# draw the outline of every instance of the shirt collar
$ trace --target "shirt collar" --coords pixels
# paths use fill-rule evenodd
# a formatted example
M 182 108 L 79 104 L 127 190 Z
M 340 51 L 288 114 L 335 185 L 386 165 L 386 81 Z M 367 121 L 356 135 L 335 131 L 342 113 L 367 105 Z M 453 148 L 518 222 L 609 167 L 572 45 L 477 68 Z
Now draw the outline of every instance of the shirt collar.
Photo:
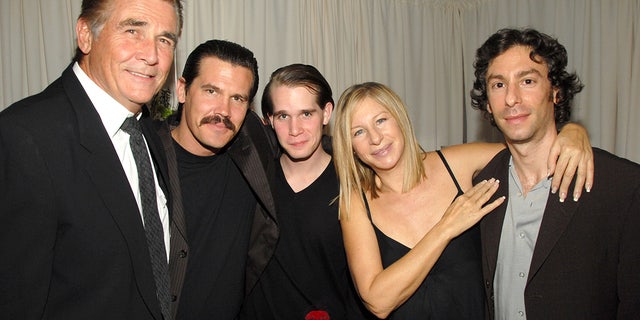
M 126 118 L 135 115 L 106 92 L 102 89 L 80 68 L 78 63 L 76 61 L 73 66 L 73 70 L 92 103 L 98 113 L 105 128 L 109 136 L 113 138 L 120 128 Z

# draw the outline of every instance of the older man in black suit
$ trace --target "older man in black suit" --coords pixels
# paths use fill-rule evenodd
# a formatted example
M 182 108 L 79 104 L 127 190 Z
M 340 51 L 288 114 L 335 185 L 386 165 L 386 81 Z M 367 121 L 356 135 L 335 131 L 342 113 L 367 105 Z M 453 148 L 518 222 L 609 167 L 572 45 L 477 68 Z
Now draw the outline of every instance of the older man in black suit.
M 73 63 L 43 92 L 16 103 L 0 113 L 0 224 L 3 229 L 0 235 L 0 314 L 8 319 L 168 319 L 170 306 L 168 266 L 169 234 L 169 217 L 165 176 L 153 174 L 164 169 L 152 160 L 164 155 L 150 143 L 156 136 L 140 136 L 138 121 L 144 106 L 165 82 L 173 61 L 175 46 L 182 27 L 182 6 L 180 0 L 118 0 L 90 1 L 84 0 L 76 28 L 78 49 Z M 148 135 L 152 131 L 141 129 Z

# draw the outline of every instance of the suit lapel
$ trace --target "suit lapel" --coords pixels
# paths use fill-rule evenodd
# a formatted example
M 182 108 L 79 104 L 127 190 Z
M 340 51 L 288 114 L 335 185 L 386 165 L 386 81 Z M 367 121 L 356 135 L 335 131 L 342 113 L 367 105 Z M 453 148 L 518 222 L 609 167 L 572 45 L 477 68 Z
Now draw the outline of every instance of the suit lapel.
M 159 156 L 158 162 L 161 163 L 160 170 L 169 192 L 171 215 L 172 221 L 181 235 L 186 239 L 186 224 L 182 206 L 181 187 L 179 181 L 179 175 L 175 151 L 173 144 L 173 138 L 171 137 L 170 130 L 166 122 L 162 122 L 152 129 L 157 134 L 153 134 L 154 148 L 158 155 L 165 155 L 161 157 Z
M 170 229 L 171 234 L 170 247 L 170 256 L 169 267 L 171 292 L 176 296 L 176 300 L 172 302 L 171 309 L 172 318 L 176 317 L 188 262 L 188 255 L 189 249 L 187 241 L 187 236 L 186 223 L 182 199 L 178 165 L 175 151 L 168 123 L 164 121 L 162 122 L 154 122 L 153 130 L 158 134 L 154 135 L 157 144 L 155 147 L 162 152 L 157 154 L 165 154 L 162 158 L 166 165 L 161 166 L 161 170 L 166 170 L 162 173 L 168 182 L 170 213 L 171 220 Z
M 505 202 L 500 206 L 483 218 L 481 225 L 481 232 L 483 252 L 483 270 L 485 270 L 485 277 L 488 279 L 493 279 L 495 271 L 501 233 L 507 206 Z M 507 196 L 508 202 L 508 170 L 503 169 L 507 167 L 510 156 L 508 152 L 502 152 L 500 161 L 496 161 L 497 167 L 487 174 L 500 180 L 499 188 L 488 202 L 489 203 L 502 196 Z
M 155 290 L 155 285 L 141 217 L 122 166 L 97 112 L 70 67 L 63 74 L 64 86 L 77 117 L 79 141 L 86 151 L 79 165 L 84 167 L 85 171 L 90 178 L 102 200 L 105 207 L 112 216 L 128 246 L 137 284 L 142 297 L 152 312 L 155 318 L 162 318 Z
M 563 203 L 559 202 L 556 194 L 550 194 L 545 208 L 545 212 L 541 224 L 532 259 L 529 274 L 528 282 L 534 277 L 569 224 L 578 207 L 578 203 L 568 199 Z M 574 184 L 572 183 L 569 190 L 573 190 Z
M 156 130 L 152 119 L 151 119 L 147 108 L 143 106 L 143 114 L 140 122 L 142 130 L 151 154 L 154 166 L 156 171 L 156 175 L 159 180 L 159 184 L 169 202 L 170 201 L 169 182 L 170 180 L 167 165 L 167 160 L 164 149 Z
M 228 151 L 230 156 L 241 172 L 247 181 L 251 188 L 256 194 L 259 200 L 267 210 L 272 217 L 275 217 L 275 206 L 271 189 L 264 167 L 257 150 L 251 140 L 245 127 L 243 125 L 243 129 L 239 133 L 237 139 Z

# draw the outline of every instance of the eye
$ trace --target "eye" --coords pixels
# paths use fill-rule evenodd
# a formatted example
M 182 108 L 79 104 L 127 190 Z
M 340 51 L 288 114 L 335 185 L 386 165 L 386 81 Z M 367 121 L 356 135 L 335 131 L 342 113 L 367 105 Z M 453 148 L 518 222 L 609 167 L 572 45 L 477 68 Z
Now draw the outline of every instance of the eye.
M 172 40 L 168 38 L 160 38 L 159 41 L 162 44 L 168 47 L 174 48 L 173 47 L 175 46 L 175 42 Z
M 352 132 L 354 133 L 352 133 L 354 137 L 356 137 L 364 133 L 364 130 L 362 129 L 358 129 L 354 131 Z
M 289 117 L 288 116 L 287 114 L 280 114 L 276 116 L 276 119 L 281 120 L 285 120 Z
M 528 86 L 534 85 L 536 83 L 534 79 L 524 79 L 523 81 L 523 85 Z
M 308 118 L 312 116 L 312 113 L 308 111 L 304 111 L 302 115 L 304 115 L 302 116 Z
M 387 118 L 381 118 L 376 120 L 376 124 L 380 125 L 381 124 L 387 121 Z
M 216 93 L 216 90 L 212 88 L 209 88 L 205 89 L 205 92 L 208 94 L 212 94 Z
M 241 96 L 233 96 L 232 99 L 233 100 L 237 102 L 239 102 L 243 103 L 247 100 L 243 97 Z
M 491 82 L 490 88 L 495 89 L 503 88 L 505 86 L 503 82 L 493 82 L 492 84 Z

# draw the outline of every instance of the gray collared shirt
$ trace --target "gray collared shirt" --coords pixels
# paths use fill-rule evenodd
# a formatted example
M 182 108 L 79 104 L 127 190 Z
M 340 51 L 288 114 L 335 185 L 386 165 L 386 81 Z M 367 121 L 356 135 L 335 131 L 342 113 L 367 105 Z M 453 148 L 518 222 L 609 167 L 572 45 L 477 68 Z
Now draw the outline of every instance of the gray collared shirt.
M 524 292 L 529 274 L 530 266 L 539 230 L 541 224 L 551 185 L 551 179 L 544 179 L 536 184 L 527 194 L 523 195 L 522 187 L 513 163 L 513 159 L 509 161 L 509 194 L 505 216 L 500 239 L 496 270 L 494 280 L 495 311 L 496 319 L 526 319 L 526 313 L 524 301 Z

